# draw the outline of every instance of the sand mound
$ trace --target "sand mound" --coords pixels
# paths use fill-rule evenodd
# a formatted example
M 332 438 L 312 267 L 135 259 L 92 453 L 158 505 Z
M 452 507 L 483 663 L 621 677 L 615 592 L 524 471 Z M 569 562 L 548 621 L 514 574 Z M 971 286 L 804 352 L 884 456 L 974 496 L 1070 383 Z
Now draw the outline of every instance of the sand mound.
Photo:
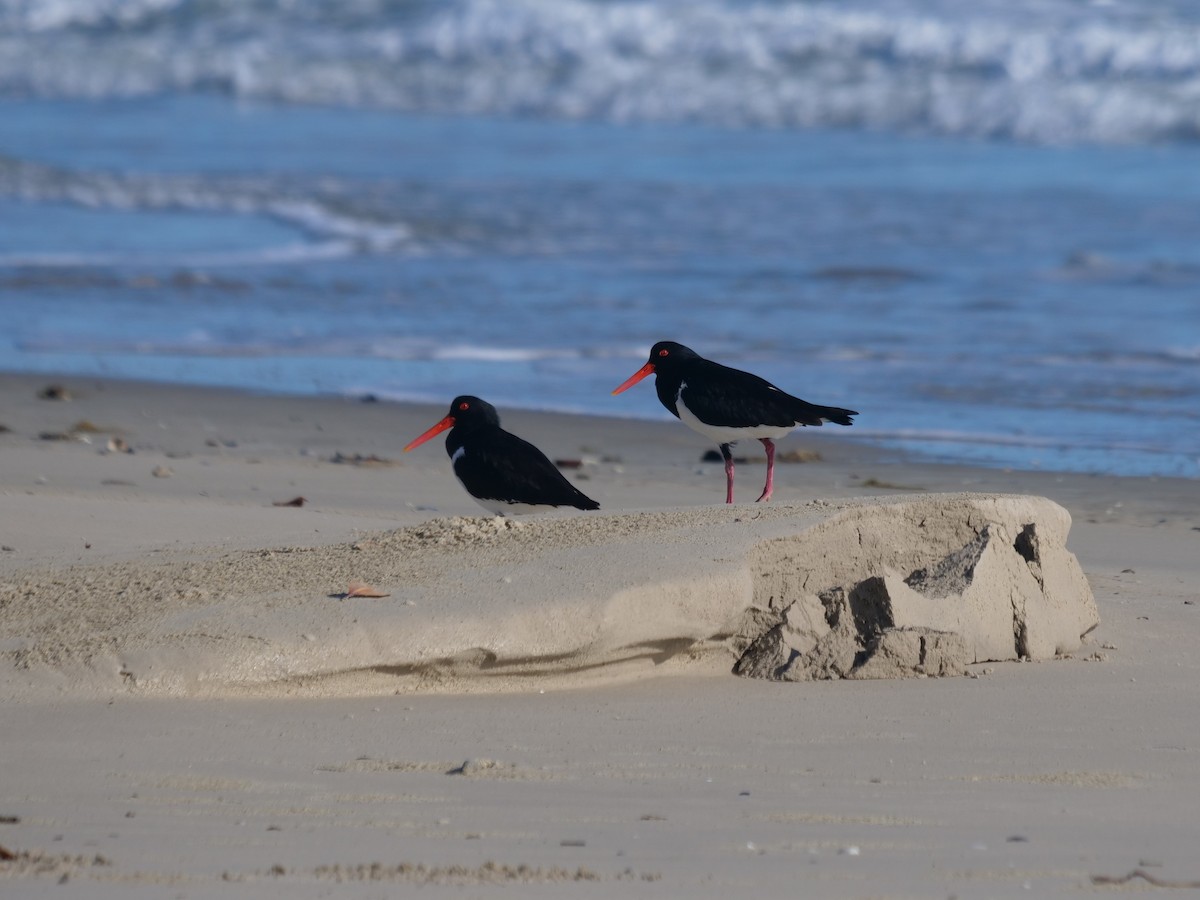
M 669 664 L 706 665 L 780 679 L 951 674 L 976 661 L 1049 656 L 1075 647 L 1097 620 L 1095 605 L 1074 557 L 1064 548 L 1070 519 L 1064 509 L 1043 498 L 943 494 L 910 500 L 795 506 L 705 508 L 622 515 L 510 520 L 449 518 L 325 548 L 288 547 L 232 554 L 207 562 L 133 563 L 21 574 L 0 587 L 0 694 L 19 697 L 51 689 L 107 693 L 125 691 L 162 694 L 295 693 L 336 694 L 405 690 L 500 689 L 529 684 L 531 675 L 571 683 L 587 678 L 633 677 Z M 360 579 L 382 590 L 387 598 L 340 598 L 347 584 Z
M 989 661 L 1048 658 L 1078 648 L 1082 637 L 1099 623 L 1095 602 L 1075 557 L 1065 548 L 1070 516 L 1060 507 L 1038 497 L 942 497 L 849 510 L 802 534 L 765 543 L 755 550 L 752 566 L 757 573 L 755 604 L 740 636 L 747 646 L 734 667 L 738 674 L 780 680 L 901 677 L 913 674 L 946 675 L 963 673 L 967 664 Z

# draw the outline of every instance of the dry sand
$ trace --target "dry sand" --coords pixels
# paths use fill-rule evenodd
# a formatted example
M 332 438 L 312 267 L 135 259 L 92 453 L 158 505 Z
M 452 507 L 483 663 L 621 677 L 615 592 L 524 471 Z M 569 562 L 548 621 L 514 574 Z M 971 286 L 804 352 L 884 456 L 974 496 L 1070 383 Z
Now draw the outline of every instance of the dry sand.
M 699 461 L 705 442 L 679 425 L 501 411 L 506 426 L 556 457 L 583 461 L 570 471 L 603 512 L 490 521 L 460 488 L 437 441 L 403 457 L 399 448 L 443 414 L 440 407 L 272 397 L 84 379 L 63 379 L 71 400 L 39 399 L 50 379 L 0 376 L 0 608 L 1 790 L 0 897 L 403 896 L 632 896 L 996 897 L 1060 895 L 1185 886 L 1200 878 L 1200 692 L 1194 639 L 1200 634 L 1200 483 L 917 465 L 810 428 L 780 447 L 820 452 L 820 460 L 778 467 L 775 503 L 724 508 L 721 466 Z M 755 589 L 754 549 L 853 509 L 932 503 L 963 493 L 971 504 L 994 492 L 1047 497 L 1071 513 L 1067 548 L 1079 558 L 1101 619 L 1079 647 L 1050 661 L 968 664 L 966 677 L 778 683 L 734 677 L 732 636 Z M 749 444 L 738 484 L 752 498 L 763 473 Z M 339 597 L 357 579 L 391 596 Z M 1141 871 L 1124 885 L 1096 883 Z

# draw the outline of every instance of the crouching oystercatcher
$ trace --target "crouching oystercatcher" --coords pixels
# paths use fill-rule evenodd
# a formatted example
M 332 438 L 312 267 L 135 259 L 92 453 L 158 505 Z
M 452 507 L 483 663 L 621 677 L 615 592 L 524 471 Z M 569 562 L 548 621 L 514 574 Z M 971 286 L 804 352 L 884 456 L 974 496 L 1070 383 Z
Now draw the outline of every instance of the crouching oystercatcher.
M 445 444 L 456 475 L 466 490 L 482 506 L 499 516 L 546 510 L 566 506 L 584 510 L 598 510 L 599 504 L 574 487 L 538 448 L 501 428 L 498 413 L 492 405 L 475 396 L 459 396 L 454 399 L 446 416 L 403 448 L 405 453 L 450 428 Z
M 734 467 L 731 445 L 741 438 L 757 438 L 765 446 L 767 457 L 766 483 L 758 501 L 770 501 L 773 492 L 774 448 L 773 439 L 782 438 L 799 425 L 819 426 L 828 421 L 849 427 L 857 411 L 812 404 L 790 395 L 758 376 L 705 359 L 687 347 L 675 342 L 663 341 L 652 346 L 647 363 L 611 393 L 621 393 L 651 374 L 656 376 L 656 392 L 662 404 L 686 425 L 718 443 L 724 460 L 727 480 L 726 503 L 733 503 Z

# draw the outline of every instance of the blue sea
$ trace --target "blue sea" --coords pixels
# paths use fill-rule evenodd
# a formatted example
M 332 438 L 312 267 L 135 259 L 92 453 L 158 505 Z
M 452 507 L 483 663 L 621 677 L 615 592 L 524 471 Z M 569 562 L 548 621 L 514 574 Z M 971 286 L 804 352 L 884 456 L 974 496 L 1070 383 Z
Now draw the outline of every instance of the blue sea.
M 717 360 L 754 371 L 807 400 L 861 411 L 848 437 L 923 458 L 1006 467 L 1200 478 L 1200 0 L 850 0 L 846 2 L 617 0 L 0 0 L 0 369 L 448 403 L 456 393 L 478 393 L 497 405 L 649 418 L 667 417 L 648 386 L 610 397 L 658 339 L 676 339 Z

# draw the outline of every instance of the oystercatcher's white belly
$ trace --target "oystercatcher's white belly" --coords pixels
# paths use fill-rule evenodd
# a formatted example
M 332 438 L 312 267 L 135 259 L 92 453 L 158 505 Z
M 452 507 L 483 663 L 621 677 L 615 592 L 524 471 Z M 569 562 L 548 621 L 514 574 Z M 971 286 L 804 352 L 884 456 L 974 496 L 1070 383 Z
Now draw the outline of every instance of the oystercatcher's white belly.
M 763 425 L 747 427 L 737 427 L 714 425 L 703 422 L 688 409 L 682 397 L 686 383 L 684 383 L 676 400 L 676 407 L 681 421 L 695 431 L 711 439 L 718 444 L 731 443 L 742 439 L 781 438 L 791 433 L 796 426 Z

